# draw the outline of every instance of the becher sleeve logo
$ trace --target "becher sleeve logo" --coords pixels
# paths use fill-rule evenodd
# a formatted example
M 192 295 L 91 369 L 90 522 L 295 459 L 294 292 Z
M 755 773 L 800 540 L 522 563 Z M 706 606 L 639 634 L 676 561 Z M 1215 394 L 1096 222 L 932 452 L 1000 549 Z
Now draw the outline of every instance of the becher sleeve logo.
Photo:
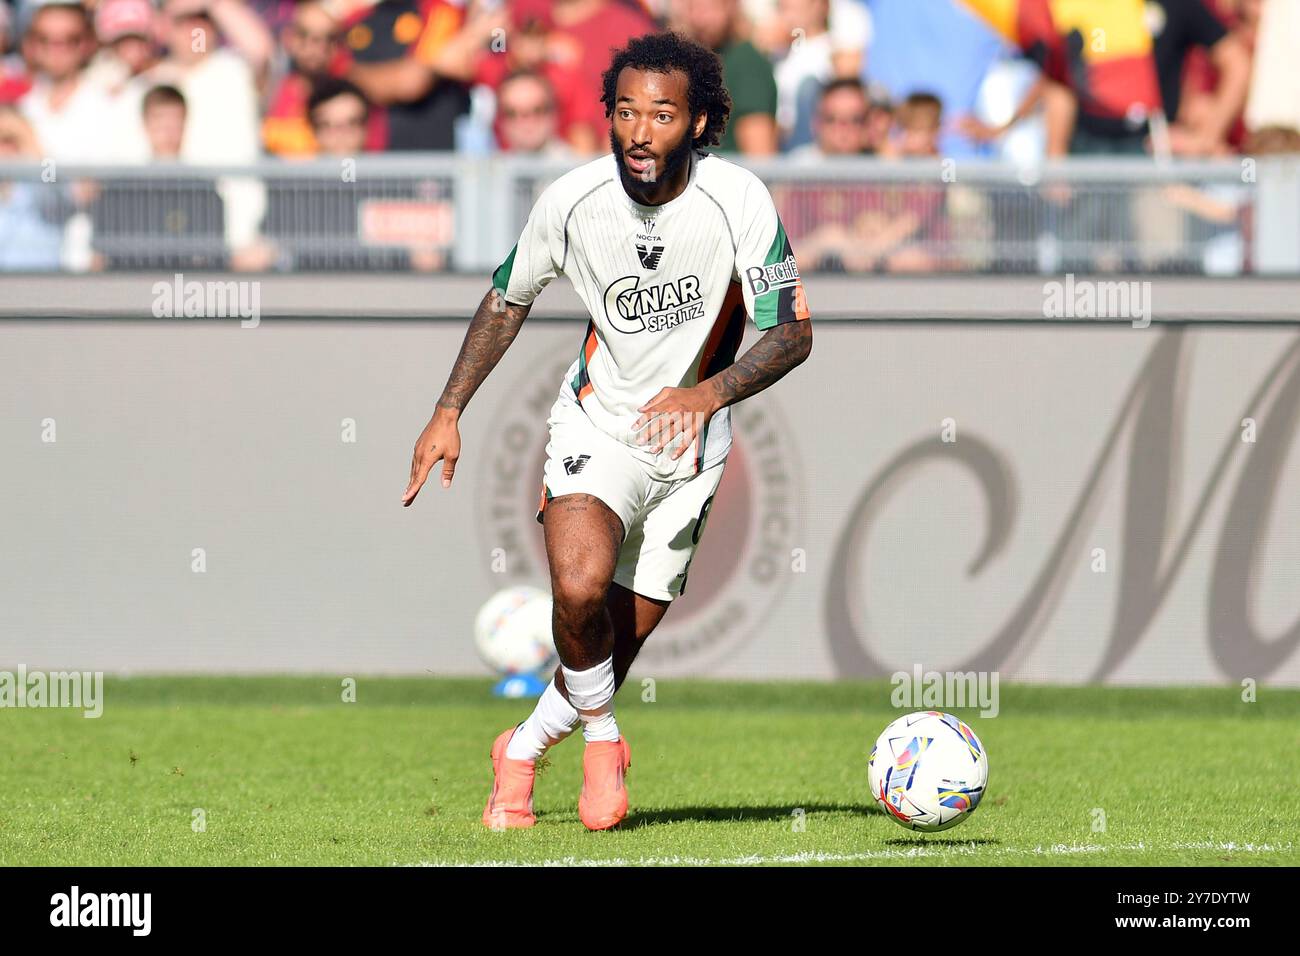
M 758 297 L 781 289 L 798 285 L 801 280 L 794 255 L 791 253 L 778 262 L 762 266 L 750 266 L 745 271 L 745 276 L 753 296 Z

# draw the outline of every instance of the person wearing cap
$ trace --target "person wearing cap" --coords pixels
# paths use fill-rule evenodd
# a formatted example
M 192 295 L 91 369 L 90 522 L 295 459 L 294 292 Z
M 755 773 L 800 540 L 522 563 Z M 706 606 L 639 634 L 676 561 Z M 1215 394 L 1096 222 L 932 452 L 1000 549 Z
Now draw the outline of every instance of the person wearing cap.
M 159 63 L 161 52 L 155 41 L 156 12 L 149 0 L 100 0 L 95 12 L 94 25 L 100 48 L 87 69 L 87 82 L 101 89 L 111 102 L 112 115 L 111 124 L 115 157 L 127 162 L 144 162 L 149 156 L 148 138 L 141 117 L 142 99 L 151 85 L 145 75 Z
M 91 74 L 103 69 L 106 82 L 111 83 L 114 78 L 119 86 L 131 78 L 142 74 L 153 67 L 159 60 L 159 51 L 155 41 L 155 12 L 150 0 L 100 0 L 95 11 L 95 32 L 101 47 L 91 66 Z

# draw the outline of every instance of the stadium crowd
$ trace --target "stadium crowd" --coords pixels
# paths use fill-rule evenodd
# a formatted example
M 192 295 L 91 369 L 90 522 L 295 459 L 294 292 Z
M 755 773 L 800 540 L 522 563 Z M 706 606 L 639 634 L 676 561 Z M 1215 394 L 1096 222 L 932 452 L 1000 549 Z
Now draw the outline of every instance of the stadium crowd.
M 600 78 L 613 50 L 633 36 L 660 29 L 679 30 L 720 53 L 734 112 L 719 151 L 816 164 L 830 156 L 1001 158 L 1025 163 L 1074 153 L 1218 157 L 1240 152 L 1297 150 L 1300 123 L 1300 0 L 708 0 L 130 0 L 0 0 L 0 158 L 78 164 L 149 162 L 238 166 L 266 158 L 348 157 L 370 152 L 447 151 L 477 156 L 500 152 L 578 161 L 608 150 L 608 124 L 600 99 Z M 248 180 L 228 179 L 215 186 L 226 209 L 222 226 L 240 268 L 268 268 L 267 247 L 255 241 L 276 209 Z M 883 210 L 849 211 L 861 227 L 864 211 L 874 234 L 927 220 L 941 239 L 940 202 L 914 192 Z M 845 237 L 822 208 L 804 213 L 791 234 L 806 236 L 814 264 L 844 268 Z M 42 243 L 13 239 L 34 223 L 1 182 L 0 267 L 17 268 Z M 892 244 L 895 255 L 858 255 L 860 268 L 934 267 Z M 782 206 L 799 218 L 797 196 Z M 435 255 L 423 267 L 447 265 Z

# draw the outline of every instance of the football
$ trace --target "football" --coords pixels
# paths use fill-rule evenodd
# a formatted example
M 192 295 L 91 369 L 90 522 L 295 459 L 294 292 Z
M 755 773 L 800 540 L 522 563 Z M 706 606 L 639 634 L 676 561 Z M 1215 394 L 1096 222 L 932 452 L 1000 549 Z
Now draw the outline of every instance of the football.
M 868 776 L 872 794 L 894 821 L 906 828 L 926 832 L 938 832 L 955 826 L 967 819 L 976 809 L 987 788 L 988 776 L 988 758 L 982 743 L 970 727 L 953 715 L 934 711 L 910 713 L 890 723 L 879 736 L 868 757 Z
M 506 675 L 536 674 L 553 663 L 556 656 L 552 633 L 552 596 L 548 593 L 533 586 L 515 586 L 497 592 L 486 601 L 476 616 L 474 630 L 477 650 L 483 661 L 496 672 Z

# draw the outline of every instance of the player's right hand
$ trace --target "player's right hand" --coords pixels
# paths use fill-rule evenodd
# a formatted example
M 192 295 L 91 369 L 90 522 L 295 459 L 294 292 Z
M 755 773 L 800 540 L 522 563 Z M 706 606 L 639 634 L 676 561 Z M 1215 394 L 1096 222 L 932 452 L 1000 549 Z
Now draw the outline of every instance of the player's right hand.
M 450 487 L 460 452 L 460 437 L 458 427 L 458 413 L 439 408 L 425 427 L 415 445 L 409 483 L 402 497 L 402 506 L 409 506 L 422 488 L 432 468 L 439 460 L 443 460 L 442 483 L 445 488 Z

